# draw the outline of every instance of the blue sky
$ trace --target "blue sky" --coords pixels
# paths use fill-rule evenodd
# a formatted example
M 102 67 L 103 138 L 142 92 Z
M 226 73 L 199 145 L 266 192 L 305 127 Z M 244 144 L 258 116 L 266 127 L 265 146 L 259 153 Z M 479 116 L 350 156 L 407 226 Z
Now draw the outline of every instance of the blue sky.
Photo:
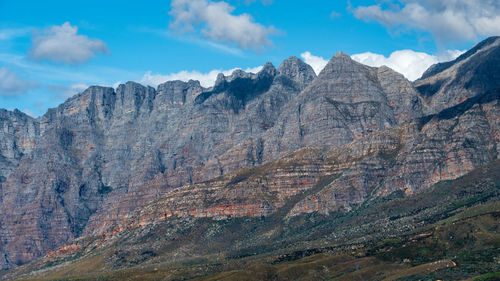
M 67 98 L 91 85 L 103 85 L 116 86 L 119 82 L 136 81 L 154 86 L 168 79 L 199 79 L 208 87 L 219 71 L 229 74 L 234 67 L 255 71 L 268 60 L 277 67 L 281 61 L 293 55 L 302 58 L 318 71 L 335 52 L 342 50 L 361 62 L 375 66 L 386 64 L 413 80 L 432 63 L 451 59 L 487 36 L 500 34 L 500 4 L 486 0 L 418 1 L 363 0 L 337 1 L 229 0 L 222 1 L 200 0 L 144 1 L 132 3 L 120 1 L 30 1 L 0 0 L 0 108 L 17 108 L 35 117 L 44 114 L 49 107 L 55 107 Z

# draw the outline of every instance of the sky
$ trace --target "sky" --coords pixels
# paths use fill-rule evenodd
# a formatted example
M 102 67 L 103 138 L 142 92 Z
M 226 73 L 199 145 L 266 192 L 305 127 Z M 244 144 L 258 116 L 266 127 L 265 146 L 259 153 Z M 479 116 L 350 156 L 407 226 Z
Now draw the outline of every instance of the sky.
M 500 1 L 494 0 L 380 0 L 320 1 L 268 0 L 211 0 L 133 1 L 34 1 L 0 0 L 0 108 L 12 109 L 16 108 L 34 117 L 42 116 L 48 108 L 55 107 L 73 95 L 83 91 L 90 85 L 116 86 L 130 80 L 153 86 L 169 80 L 199 80 L 204 87 L 212 86 L 218 73 L 228 75 L 237 68 L 256 73 L 267 61 L 277 66 L 290 56 L 296 56 L 310 64 L 317 73 L 338 50 L 347 53 L 355 60 L 371 66 L 386 65 L 401 73 L 411 81 L 417 79 L 432 64 L 453 59 L 482 40 L 493 35 L 500 35 Z

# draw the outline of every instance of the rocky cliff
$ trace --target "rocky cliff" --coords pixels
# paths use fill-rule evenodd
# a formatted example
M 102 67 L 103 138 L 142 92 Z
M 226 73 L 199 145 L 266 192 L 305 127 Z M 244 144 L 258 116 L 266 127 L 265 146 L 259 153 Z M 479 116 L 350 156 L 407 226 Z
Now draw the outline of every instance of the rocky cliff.
M 419 80 L 415 81 L 415 86 L 423 96 L 426 101 L 426 113 L 433 114 L 437 113 L 446 108 L 459 104 L 467 99 L 483 93 L 489 91 L 497 89 L 499 85 L 500 73 L 498 66 L 500 62 L 500 37 L 490 37 L 463 54 L 453 61 L 443 63 L 439 63 L 430 67 Z
M 353 210 L 367 200 L 402 189 L 408 195 L 419 193 L 438 181 L 456 178 L 498 157 L 499 141 L 499 79 L 490 79 L 487 84 L 481 82 L 498 72 L 498 38 L 490 38 L 453 62 L 432 67 L 414 86 L 401 75 L 386 67 L 374 68 L 357 63 L 344 53 L 337 53 L 317 77 L 311 67 L 295 57 L 285 60 L 277 69 L 269 62 L 256 74 L 236 71 L 230 76 L 219 75 L 213 87 L 204 89 L 197 81 L 170 81 L 153 88 L 130 82 L 116 88 L 91 87 L 35 120 L 16 112 L 3 111 L 0 165 L 2 176 L 0 204 L 0 263 L 3 268 L 26 263 L 78 237 L 90 235 L 113 235 L 123 230 L 138 227 L 171 217 L 215 218 L 268 216 L 286 208 L 284 218 L 312 212 L 324 213 Z
M 18 165 L 21 158 L 25 155 L 30 155 L 35 145 L 35 139 L 40 133 L 39 123 L 35 120 L 27 115 L 17 110 L 11 112 L 0 108 L 0 185 L 8 178 L 10 174 Z

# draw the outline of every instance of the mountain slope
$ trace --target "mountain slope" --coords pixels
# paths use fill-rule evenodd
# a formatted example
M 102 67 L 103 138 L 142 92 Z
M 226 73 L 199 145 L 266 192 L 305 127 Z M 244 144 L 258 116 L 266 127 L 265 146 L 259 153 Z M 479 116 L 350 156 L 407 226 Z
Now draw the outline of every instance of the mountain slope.
M 478 44 L 470 50 L 463 54 L 453 61 L 434 65 L 427 70 L 419 80 L 415 81 L 414 85 L 426 99 L 427 103 L 427 108 L 426 113 L 431 114 L 435 114 L 448 107 L 454 106 L 462 102 L 467 99 L 486 92 L 500 88 L 500 71 L 498 67 L 500 60 L 500 37 L 491 37 Z
M 432 105 L 428 98 L 454 95 L 455 91 L 445 90 L 433 95 L 423 95 L 403 76 L 386 67 L 372 68 L 358 63 L 339 51 L 317 77 L 311 67 L 294 57 L 285 60 L 278 69 L 268 63 L 256 74 L 235 71 L 230 77 L 219 75 L 213 88 L 204 88 L 196 81 L 168 81 L 155 89 L 130 82 L 116 88 L 91 87 L 34 121 L 40 132 L 34 135 L 35 146 L 9 168 L 9 175 L 2 184 L 0 211 L 0 262 L 4 269 L 29 262 L 76 239 L 103 239 L 103 245 L 129 231 L 146 231 L 150 226 L 163 225 L 162 231 L 173 230 L 172 239 L 157 247 L 173 250 L 167 260 L 176 260 L 199 254 L 212 255 L 217 246 L 240 238 L 240 230 L 231 233 L 233 217 L 240 218 L 237 226 L 246 232 L 249 239 L 237 244 L 227 253 L 240 253 L 269 245 L 259 244 L 280 231 L 266 226 L 254 235 L 244 219 L 280 222 L 312 215 L 348 214 L 369 201 L 401 191 L 408 196 L 423 192 L 437 182 L 455 179 L 499 157 L 499 88 L 474 88 L 474 96 L 448 105 L 443 111 Z M 442 77 L 447 84 L 462 81 L 455 70 L 468 77 L 481 77 L 476 70 L 486 66 L 496 68 L 490 62 L 497 49 L 495 40 L 483 43 L 454 63 L 429 70 L 425 79 L 432 84 L 432 77 Z M 198 240 L 185 241 L 180 231 L 193 224 L 210 230 L 220 224 L 223 232 L 228 234 L 226 241 L 215 242 L 203 252 Z M 155 240 L 159 232 L 149 234 Z
M 442 182 L 415 196 L 407 197 L 401 192 L 395 192 L 388 197 L 371 200 L 350 213 L 304 214 L 287 220 L 280 216 L 271 216 L 267 218 L 248 218 L 211 221 L 204 219 L 178 221 L 173 219 L 124 232 L 119 236 L 105 242 L 99 237 L 78 240 L 73 246 L 57 251 L 37 262 L 17 269 L 16 274 L 28 273 L 24 280 L 47 280 L 69 278 L 105 278 L 109 280 L 148 280 L 204 277 L 210 280 L 263 280 L 285 280 L 291 276 L 300 280 L 334 278 L 360 278 L 366 280 L 379 280 L 385 278 L 411 276 L 416 280 L 431 276 L 435 279 L 455 280 L 459 278 L 466 278 L 500 270 L 494 258 L 498 253 L 500 200 L 499 185 L 499 160 L 496 160 L 455 180 Z M 261 274 L 268 271 L 269 277 Z

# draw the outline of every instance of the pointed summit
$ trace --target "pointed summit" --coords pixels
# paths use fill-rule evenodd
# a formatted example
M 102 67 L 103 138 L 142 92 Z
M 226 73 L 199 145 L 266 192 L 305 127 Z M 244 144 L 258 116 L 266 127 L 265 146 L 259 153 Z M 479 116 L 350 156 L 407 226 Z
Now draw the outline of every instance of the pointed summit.
M 275 76 L 277 71 L 275 67 L 272 63 L 268 62 L 267 62 L 257 74 L 257 75 L 259 78 L 266 77 L 273 77 Z
M 335 53 L 334 57 L 337 58 L 346 57 L 350 58 L 350 56 L 346 53 L 342 51 L 339 51 Z
M 304 62 L 298 58 L 294 56 L 292 56 L 281 63 L 278 69 L 278 74 L 287 77 L 298 84 L 303 86 L 307 85 L 313 81 L 317 77 L 312 67 Z
M 340 73 L 352 73 L 355 75 L 359 75 L 364 74 L 368 71 L 369 67 L 359 63 L 355 61 L 347 54 L 339 50 L 330 60 L 321 72 L 319 73 L 318 78 L 321 79 L 330 79 L 336 76 Z

